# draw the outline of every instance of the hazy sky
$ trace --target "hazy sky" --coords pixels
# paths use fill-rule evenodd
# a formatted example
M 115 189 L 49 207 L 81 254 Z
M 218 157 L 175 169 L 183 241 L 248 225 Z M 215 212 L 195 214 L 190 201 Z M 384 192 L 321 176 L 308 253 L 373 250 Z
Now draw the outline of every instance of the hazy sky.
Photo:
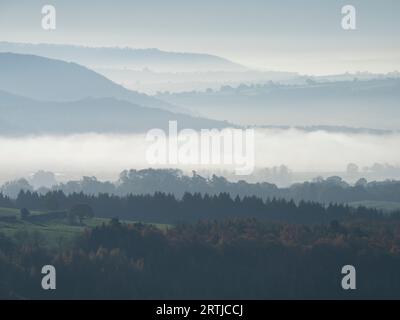
M 125 46 L 141 48 L 153 47 L 173 51 L 202 52 L 217 54 L 249 66 L 275 70 L 287 70 L 318 74 L 363 70 L 377 72 L 387 72 L 400 69 L 400 0 L 394 0 L 233 0 L 161 0 L 131 1 L 117 0 L 113 1 L 91 0 L 80 1 L 70 0 L 48 0 L 44 1 L 30 0 L 0 0 L 0 41 L 65 43 L 98 46 Z M 41 7 L 46 4 L 53 4 L 57 10 L 57 31 L 45 31 L 41 29 Z M 357 30 L 346 31 L 341 28 L 341 7 L 347 4 L 353 4 L 357 10 Z

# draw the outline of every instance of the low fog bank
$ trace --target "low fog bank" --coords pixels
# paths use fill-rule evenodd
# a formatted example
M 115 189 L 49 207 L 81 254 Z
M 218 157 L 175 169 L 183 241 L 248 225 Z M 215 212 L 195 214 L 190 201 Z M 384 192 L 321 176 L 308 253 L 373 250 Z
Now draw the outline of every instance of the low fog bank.
M 201 172 L 216 172 L 234 179 L 254 180 L 273 180 L 272 176 L 279 176 L 279 169 L 283 164 L 291 175 L 290 182 L 310 179 L 314 176 L 342 172 L 351 180 L 369 174 L 374 178 L 395 178 L 399 177 L 397 168 L 400 164 L 400 133 L 380 134 L 337 133 L 322 131 L 307 132 L 297 129 L 257 129 L 255 133 L 254 146 L 255 153 L 254 170 L 250 175 L 235 177 L 231 172 L 235 169 L 235 165 L 187 165 L 172 163 L 160 165 L 149 164 L 146 158 L 146 152 L 152 143 L 146 140 L 146 134 L 85 134 L 58 136 L 0 137 L 0 183 L 22 177 L 29 177 L 29 175 L 42 169 L 56 173 L 60 181 L 77 179 L 83 176 L 95 176 L 102 180 L 115 180 L 120 172 L 127 168 L 141 169 L 146 168 L 179 168 L 186 172 L 193 170 Z M 381 164 L 385 168 L 370 170 L 374 164 Z M 356 164 L 357 168 L 347 168 L 351 163 Z M 287 184 L 283 180 L 277 184 Z

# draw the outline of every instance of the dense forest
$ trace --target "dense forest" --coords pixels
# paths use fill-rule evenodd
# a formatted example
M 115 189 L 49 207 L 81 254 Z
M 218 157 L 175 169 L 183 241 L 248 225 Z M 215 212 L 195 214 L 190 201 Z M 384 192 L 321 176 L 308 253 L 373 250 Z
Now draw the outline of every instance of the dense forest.
M 232 195 L 226 192 L 216 193 L 186 192 L 180 197 L 164 192 L 119 195 L 111 193 L 64 192 L 60 190 L 41 192 L 22 189 L 14 199 L 0 193 L 0 208 L 21 212 L 19 216 L 2 216 L 0 221 L 9 229 L 0 230 L 0 299 L 369 299 L 398 298 L 400 293 L 400 212 L 394 211 L 390 213 L 361 206 L 354 207 L 341 203 L 330 203 L 270 197 Z M 46 237 L 33 227 L 40 225 L 45 226 L 52 222 L 59 224 L 52 229 L 80 228 L 78 233 L 68 239 Z M 57 269 L 57 289 L 48 291 L 41 289 L 42 267 L 51 264 Z M 386 190 L 382 193 L 396 197 L 397 182 L 381 185 L 360 184 L 354 187 L 345 187 L 339 184 L 341 190 Z M 343 290 L 341 283 L 343 278 L 342 269 L 344 265 L 353 265 L 357 271 L 357 290 Z M 84 224 L 89 217 L 101 220 L 95 225 Z M 10 226 L 18 231 L 10 233 Z M 326 180 L 315 183 L 325 184 Z
M 108 299 L 241 299 L 308 299 L 398 298 L 400 293 L 400 221 L 359 222 L 343 223 L 333 222 L 329 225 L 309 226 L 261 222 L 254 219 L 232 219 L 219 222 L 205 221 L 190 225 L 181 225 L 164 230 L 145 224 L 124 224 L 113 218 L 109 223 L 84 232 L 72 246 L 52 250 L 40 245 L 34 238 L 22 244 L 0 235 L 0 298 L 29 299 L 91 298 Z M 41 267 L 50 263 L 57 269 L 57 290 L 45 291 L 40 288 Z M 341 267 L 349 263 L 357 268 L 357 290 L 344 291 L 341 286 Z

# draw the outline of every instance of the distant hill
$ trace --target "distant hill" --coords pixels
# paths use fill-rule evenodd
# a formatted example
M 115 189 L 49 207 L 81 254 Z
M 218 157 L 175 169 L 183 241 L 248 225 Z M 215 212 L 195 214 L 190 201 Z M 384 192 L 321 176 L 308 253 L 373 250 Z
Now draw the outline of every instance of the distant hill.
M 194 129 L 211 128 L 221 128 L 229 126 L 228 123 L 189 116 L 182 114 L 176 114 L 165 110 L 144 107 L 113 98 L 86 98 L 81 100 L 69 102 L 59 102 L 39 101 L 0 91 L 0 134 L 13 135 L 36 134 L 60 134 L 93 132 L 100 133 L 142 133 L 154 128 L 158 128 L 168 131 L 168 121 L 177 120 L 179 129 L 190 128 Z
M 109 80 L 103 76 L 87 68 L 77 64 L 31 55 L 26 55 L 10 53 L 0 53 L 0 90 L 38 100 L 57 101 L 61 102 L 78 100 L 88 98 L 99 98 L 112 97 L 125 100 L 141 106 L 164 109 L 175 112 L 185 112 L 184 108 L 179 108 L 152 97 L 133 91 L 127 89 Z
M 156 97 L 175 105 L 182 106 L 198 114 L 216 119 L 231 121 L 242 125 L 311 126 L 341 126 L 396 130 L 400 129 L 400 78 L 386 78 L 361 81 L 340 81 L 318 82 L 310 79 L 307 84 L 287 85 L 275 83 L 268 83 L 261 85 L 247 85 L 243 84 L 237 87 L 226 86 L 218 90 L 209 90 L 202 92 L 188 92 L 171 94 L 167 93 L 157 95 Z
M 16 53 L 37 55 L 49 58 L 65 60 L 93 67 L 125 67 L 140 70 L 146 68 L 158 71 L 243 71 L 247 68 L 223 58 L 214 55 L 195 53 L 168 52 L 153 48 L 149 49 L 120 48 L 116 47 L 88 47 L 69 45 L 43 44 L 16 43 L 4 42 L 0 42 L 0 52 L 12 52 Z

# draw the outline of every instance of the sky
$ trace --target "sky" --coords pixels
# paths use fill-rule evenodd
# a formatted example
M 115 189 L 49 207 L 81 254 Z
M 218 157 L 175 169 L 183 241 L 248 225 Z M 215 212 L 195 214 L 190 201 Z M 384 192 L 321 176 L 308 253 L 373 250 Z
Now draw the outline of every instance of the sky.
M 14 42 L 79 44 L 89 46 L 114 46 L 140 48 L 157 48 L 168 51 L 209 53 L 225 57 L 239 63 L 259 69 L 289 71 L 294 71 L 306 74 L 327 74 L 362 71 L 378 72 L 385 73 L 400 69 L 400 1 L 396 0 L 220 0 L 161 0 L 131 1 L 119 0 L 112 1 L 94 0 L 77 1 L 73 0 L 0 0 L 0 41 L 9 41 Z M 57 29 L 53 31 L 46 31 L 41 28 L 41 9 L 44 4 L 54 5 L 57 11 Z M 341 7 L 349 4 L 356 8 L 357 30 L 343 30 L 341 26 Z

